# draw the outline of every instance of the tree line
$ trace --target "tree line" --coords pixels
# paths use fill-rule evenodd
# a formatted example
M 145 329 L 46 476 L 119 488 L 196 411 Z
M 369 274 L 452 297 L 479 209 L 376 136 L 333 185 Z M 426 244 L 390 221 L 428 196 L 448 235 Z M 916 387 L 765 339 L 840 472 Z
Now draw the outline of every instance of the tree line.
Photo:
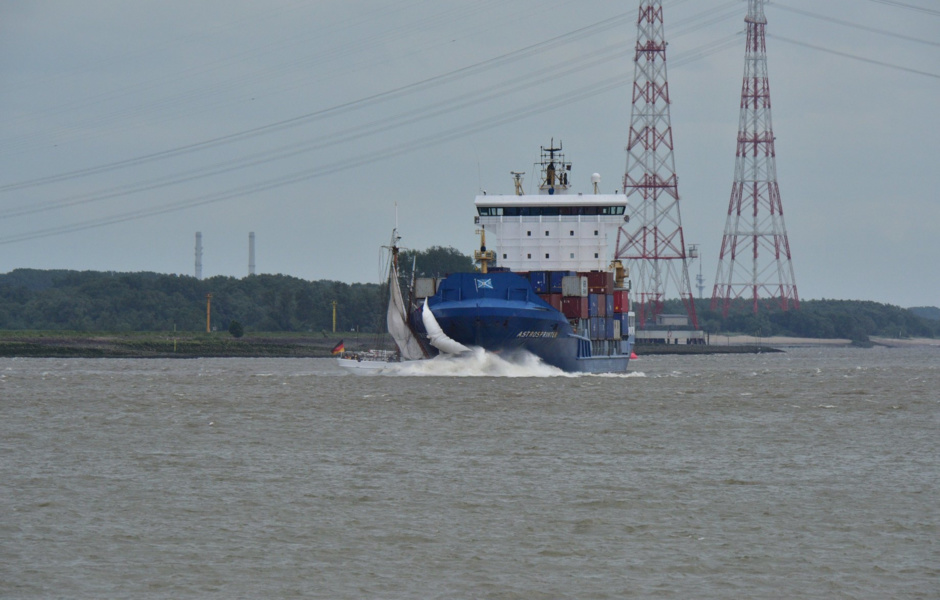
M 287 332 L 331 332 L 333 328 L 333 302 L 336 302 L 336 331 L 384 332 L 388 289 L 386 283 L 346 283 L 327 280 L 309 281 L 286 275 L 257 275 L 240 278 L 218 276 L 200 280 L 191 276 L 142 272 L 133 273 L 57 270 L 16 269 L 0 276 L 0 330 L 136 331 L 205 331 L 207 316 L 207 295 L 211 293 L 210 322 L 212 330 L 228 331 L 234 321 L 246 331 Z M 401 253 L 401 276 L 405 287 L 411 279 L 413 265 L 417 276 L 443 276 L 451 272 L 473 270 L 473 260 L 453 248 L 433 247 L 425 251 L 407 250 Z
M 200 280 L 190 276 L 147 272 L 129 273 L 86 271 L 18 269 L 0 276 L 0 330 L 141 331 L 205 331 L 207 295 L 211 294 L 211 325 L 214 330 L 227 331 L 234 320 L 246 331 L 285 332 L 332 332 L 334 300 L 336 304 L 336 331 L 384 332 L 387 303 L 387 285 L 383 283 L 347 283 L 325 280 L 309 281 L 286 275 L 256 275 L 240 278 L 219 276 Z M 700 328 L 712 334 L 739 333 L 769 337 L 777 335 L 817 338 L 843 338 L 866 342 L 870 336 L 897 337 L 940 337 L 940 321 L 929 317 L 938 311 L 931 306 L 913 310 L 867 301 L 823 300 L 802 300 L 800 310 L 781 311 L 772 301 L 765 301 L 758 314 L 745 310 L 732 310 L 727 317 L 710 309 L 709 300 L 695 300 Z M 452 248 L 435 247 L 425 251 L 402 251 L 400 264 L 404 286 L 411 280 L 411 265 L 417 265 L 415 276 L 439 276 L 472 269 L 472 259 Z M 683 304 L 679 300 L 667 301 L 663 310 L 668 313 L 685 313 Z
M 931 319 L 928 312 L 923 309 L 907 309 L 896 306 L 870 301 L 824 299 L 820 300 L 800 300 L 800 309 L 783 311 L 775 300 L 761 300 L 757 315 L 751 310 L 749 302 L 733 308 L 726 317 L 719 311 L 711 310 L 710 299 L 695 299 L 695 305 L 700 329 L 712 334 L 735 333 L 766 337 L 777 336 L 848 339 L 857 342 L 868 342 L 871 336 L 895 338 L 923 337 L 930 338 L 940 336 L 940 320 Z M 685 307 L 679 299 L 665 302 L 664 311 L 670 313 L 685 313 Z
M 248 331 L 332 331 L 333 301 L 337 302 L 336 318 L 338 330 L 374 331 L 379 326 L 384 327 L 384 286 L 377 284 L 350 284 L 334 281 L 308 281 L 285 275 L 256 275 L 240 279 L 220 276 L 200 280 L 190 276 L 149 273 L 125 273 L 82 271 L 41 271 L 18 269 L 0 276 L 0 329 L 21 330 L 126 331 L 205 331 L 207 319 L 207 295 L 211 294 L 211 328 L 226 332 L 235 320 Z

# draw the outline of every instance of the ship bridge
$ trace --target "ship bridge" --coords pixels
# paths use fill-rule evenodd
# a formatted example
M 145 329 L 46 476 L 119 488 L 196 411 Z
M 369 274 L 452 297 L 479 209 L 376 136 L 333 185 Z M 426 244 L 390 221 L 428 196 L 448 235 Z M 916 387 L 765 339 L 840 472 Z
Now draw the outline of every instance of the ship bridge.
M 592 174 L 593 194 L 569 194 L 569 174 L 572 164 L 565 160 L 560 141 L 557 148 L 553 143 L 541 149 L 539 191 L 538 195 L 524 195 L 522 181 L 523 172 L 513 172 L 515 195 L 482 195 L 475 198 L 476 223 L 483 226 L 490 242 L 489 249 L 495 253 L 496 265 L 519 272 L 540 271 L 577 271 L 606 270 L 613 257 L 612 248 L 618 228 L 626 221 L 627 196 L 620 194 L 597 194 L 601 176 Z
M 475 198 L 477 214 L 474 222 L 485 227 L 489 249 L 496 254 L 496 265 L 520 272 L 537 271 L 577 271 L 606 270 L 613 257 L 612 253 L 618 227 L 623 224 L 626 213 L 626 196 L 621 194 L 561 195 L 540 195 L 482 195 Z

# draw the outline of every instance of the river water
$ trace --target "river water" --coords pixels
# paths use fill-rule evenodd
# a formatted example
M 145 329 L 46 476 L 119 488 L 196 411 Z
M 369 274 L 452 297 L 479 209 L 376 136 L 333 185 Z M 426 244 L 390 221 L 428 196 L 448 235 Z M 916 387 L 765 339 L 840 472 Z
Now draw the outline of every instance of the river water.
M 640 357 L 627 376 L 562 376 L 547 367 L 506 365 L 491 356 L 421 365 L 393 376 L 357 377 L 342 372 L 331 360 L 265 359 L 131 360 L 0 359 L 0 598 L 828 598 L 940 598 L 940 348 L 802 349 L 779 354 Z

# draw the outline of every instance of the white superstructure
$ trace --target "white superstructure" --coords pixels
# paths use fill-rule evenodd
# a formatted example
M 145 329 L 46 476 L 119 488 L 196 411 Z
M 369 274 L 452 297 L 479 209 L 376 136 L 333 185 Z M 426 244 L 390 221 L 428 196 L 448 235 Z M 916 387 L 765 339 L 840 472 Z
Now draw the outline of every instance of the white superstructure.
M 523 195 L 520 173 L 514 172 L 516 195 L 482 195 L 475 198 L 477 213 L 476 222 L 484 227 L 489 245 L 487 249 L 494 252 L 497 266 L 521 272 L 536 271 L 586 271 L 607 269 L 612 259 L 612 249 L 618 227 L 624 223 L 627 201 L 623 194 L 596 194 L 599 175 L 592 176 L 595 194 L 569 194 L 569 173 L 572 165 L 565 161 L 560 147 L 542 147 L 541 180 L 538 195 Z

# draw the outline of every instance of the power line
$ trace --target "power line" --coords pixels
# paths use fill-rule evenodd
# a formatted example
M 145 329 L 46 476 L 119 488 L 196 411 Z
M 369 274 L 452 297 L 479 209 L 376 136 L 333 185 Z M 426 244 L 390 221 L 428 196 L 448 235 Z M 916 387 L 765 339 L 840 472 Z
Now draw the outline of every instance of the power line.
M 362 108 L 475 75 L 496 67 L 502 66 L 580 39 L 619 26 L 623 21 L 632 17 L 633 12 L 619 14 L 592 24 L 529 46 L 439 75 L 393 89 L 265 125 L 167 150 L 97 166 L 0 186 L 1 193 L 103 173 L 126 167 L 177 156 L 204 149 L 247 139 L 268 133 L 294 127 L 324 118 Z
M 108 172 L 153 161 L 162 160 L 291 128 L 358 109 L 479 74 L 555 48 L 620 26 L 623 22 L 633 18 L 633 11 L 628 11 L 538 43 L 440 75 L 390 90 L 320 110 L 250 129 L 167 150 L 88 168 L 13 183 L 0 186 L 0 193 L 9 192 Z M 734 13 L 720 13 L 738 5 L 737 0 L 732 0 L 714 8 L 679 21 L 679 25 L 690 25 L 673 37 L 679 37 L 704 26 L 711 25 L 731 17 Z
M 630 48 L 624 49 L 622 43 L 605 47 L 585 55 L 580 55 L 563 63 L 554 64 L 507 83 L 499 82 L 460 97 L 458 102 L 446 100 L 407 111 L 395 117 L 385 117 L 332 133 L 310 141 L 292 144 L 269 151 L 249 155 L 240 159 L 226 161 L 180 173 L 143 182 L 124 185 L 43 203 L 11 208 L 0 213 L 0 219 L 16 217 L 62 208 L 86 204 L 184 183 L 297 156 L 309 152 L 326 148 L 341 142 L 346 143 L 440 116 L 563 78 L 626 56 L 634 51 Z
M 292 84 L 296 84 L 298 68 L 304 73 L 310 65 L 324 65 L 358 52 L 382 47 L 386 43 L 399 38 L 414 39 L 417 33 L 434 28 L 447 18 L 454 18 L 463 21 L 469 16 L 496 8 L 505 9 L 506 0 L 481 0 L 472 4 L 458 3 L 458 7 L 427 15 L 403 25 L 380 30 L 371 36 L 345 35 L 340 43 L 330 45 L 328 49 L 311 56 L 302 56 L 262 70 L 257 69 L 239 76 L 189 89 L 161 99 L 151 99 L 159 94 L 150 94 L 144 99 L 94 118 L 78 121 L 68 118 L 68 125 L 44 131 L 47 136 L 71 132 L 77 128 L 84 132 L 94 129 L 101 133 L 103 125 L 117 121 L 154 115 L 156 110 L 162 110 L 164 115 L 178 113 L 178 107 L 185 107 L 187 116 L 198 114 L 193 108 L 195 101 L 233 91 L 250 84 L 253 90 L 263 85 L 266 93 L 274 89 L 264 83 L 278 76 L 290 75 Z M 48 113 L 56 115 L 73 106 L 81 107 L 98 106 L 114 98 L 133 97 L 152 90 L 162 91 L 170 83 L 179 82 L 217 71 L 234 64 L 243 64 L 283 46 L 285 41 L 280 40 L 261 47 L 240 51 L 219 60 L 186 68 L 169 76 L 127 86 L 35 113 L 28 118 L 34 119 Z M 402 7 L 397 3 L 394 8 L 370 11 L 367 18 L 348 19 L 288 38 L 292 46 L 320 35 L 355 30 L 357 25 L 371 21 L 385 22 Z M 12 153 L 41 134 L 25 134 L 1 140 L 3 153 Z M 321 75 L 306 75 L 322 85 L 328 78 Z M 389 56 L 379 51 L 380 62 L 389 60 Z M 419 0 L 410 4 L 434 3 L 432 0 Z M 83 133 L 80 139 L 87 139 L 89 134 Z M 203 103 L 202 111 L 208 110 Z
M 533 104 L 418 139 L 311 169 L 306 169 L 261 181 L 156 207 L 144 208 L 73 224 L 20 233 L 0 238 L 1 245 L 66 234 L 165 214 L 216 203 L 283 187 L 360 167 L 393 157 L 435 146 L 486 130 L 540 114 L 630 85 L 630 81 L 624 77 L 618 76 L 556 96 L 546 101 Z M 703 50 L 697 49 L 679 58 L 678 62 L 683 64 L 706 57 L 729 47 L 727 40 L 705 45 Z
M 936 16 L 940 16 L 940 10 L 933 9 L 912 5 L 895 0 L 869 0 L 869 1 L 894 7 L 903 8 L 914 11 L 917 11 Z
M 932 40 L 927 40 L 896 33 L 882 29 L 857 24 L 795 8 L 786 6 L 781 4 L 773 4 L 774 8 L 801 15 L 861 30 L 897 38 L 908 41 L 940 47 L 940 42 Z
M 899 65 L 876 60 L 845 52 L 834 50 L 788 38 L 774 34 L 767 34 L 767 36 L 788 43 L 831 54 L 863 62 L 910 73 L 938 79 L 940 79 L 940 74 L 913 69 Z

